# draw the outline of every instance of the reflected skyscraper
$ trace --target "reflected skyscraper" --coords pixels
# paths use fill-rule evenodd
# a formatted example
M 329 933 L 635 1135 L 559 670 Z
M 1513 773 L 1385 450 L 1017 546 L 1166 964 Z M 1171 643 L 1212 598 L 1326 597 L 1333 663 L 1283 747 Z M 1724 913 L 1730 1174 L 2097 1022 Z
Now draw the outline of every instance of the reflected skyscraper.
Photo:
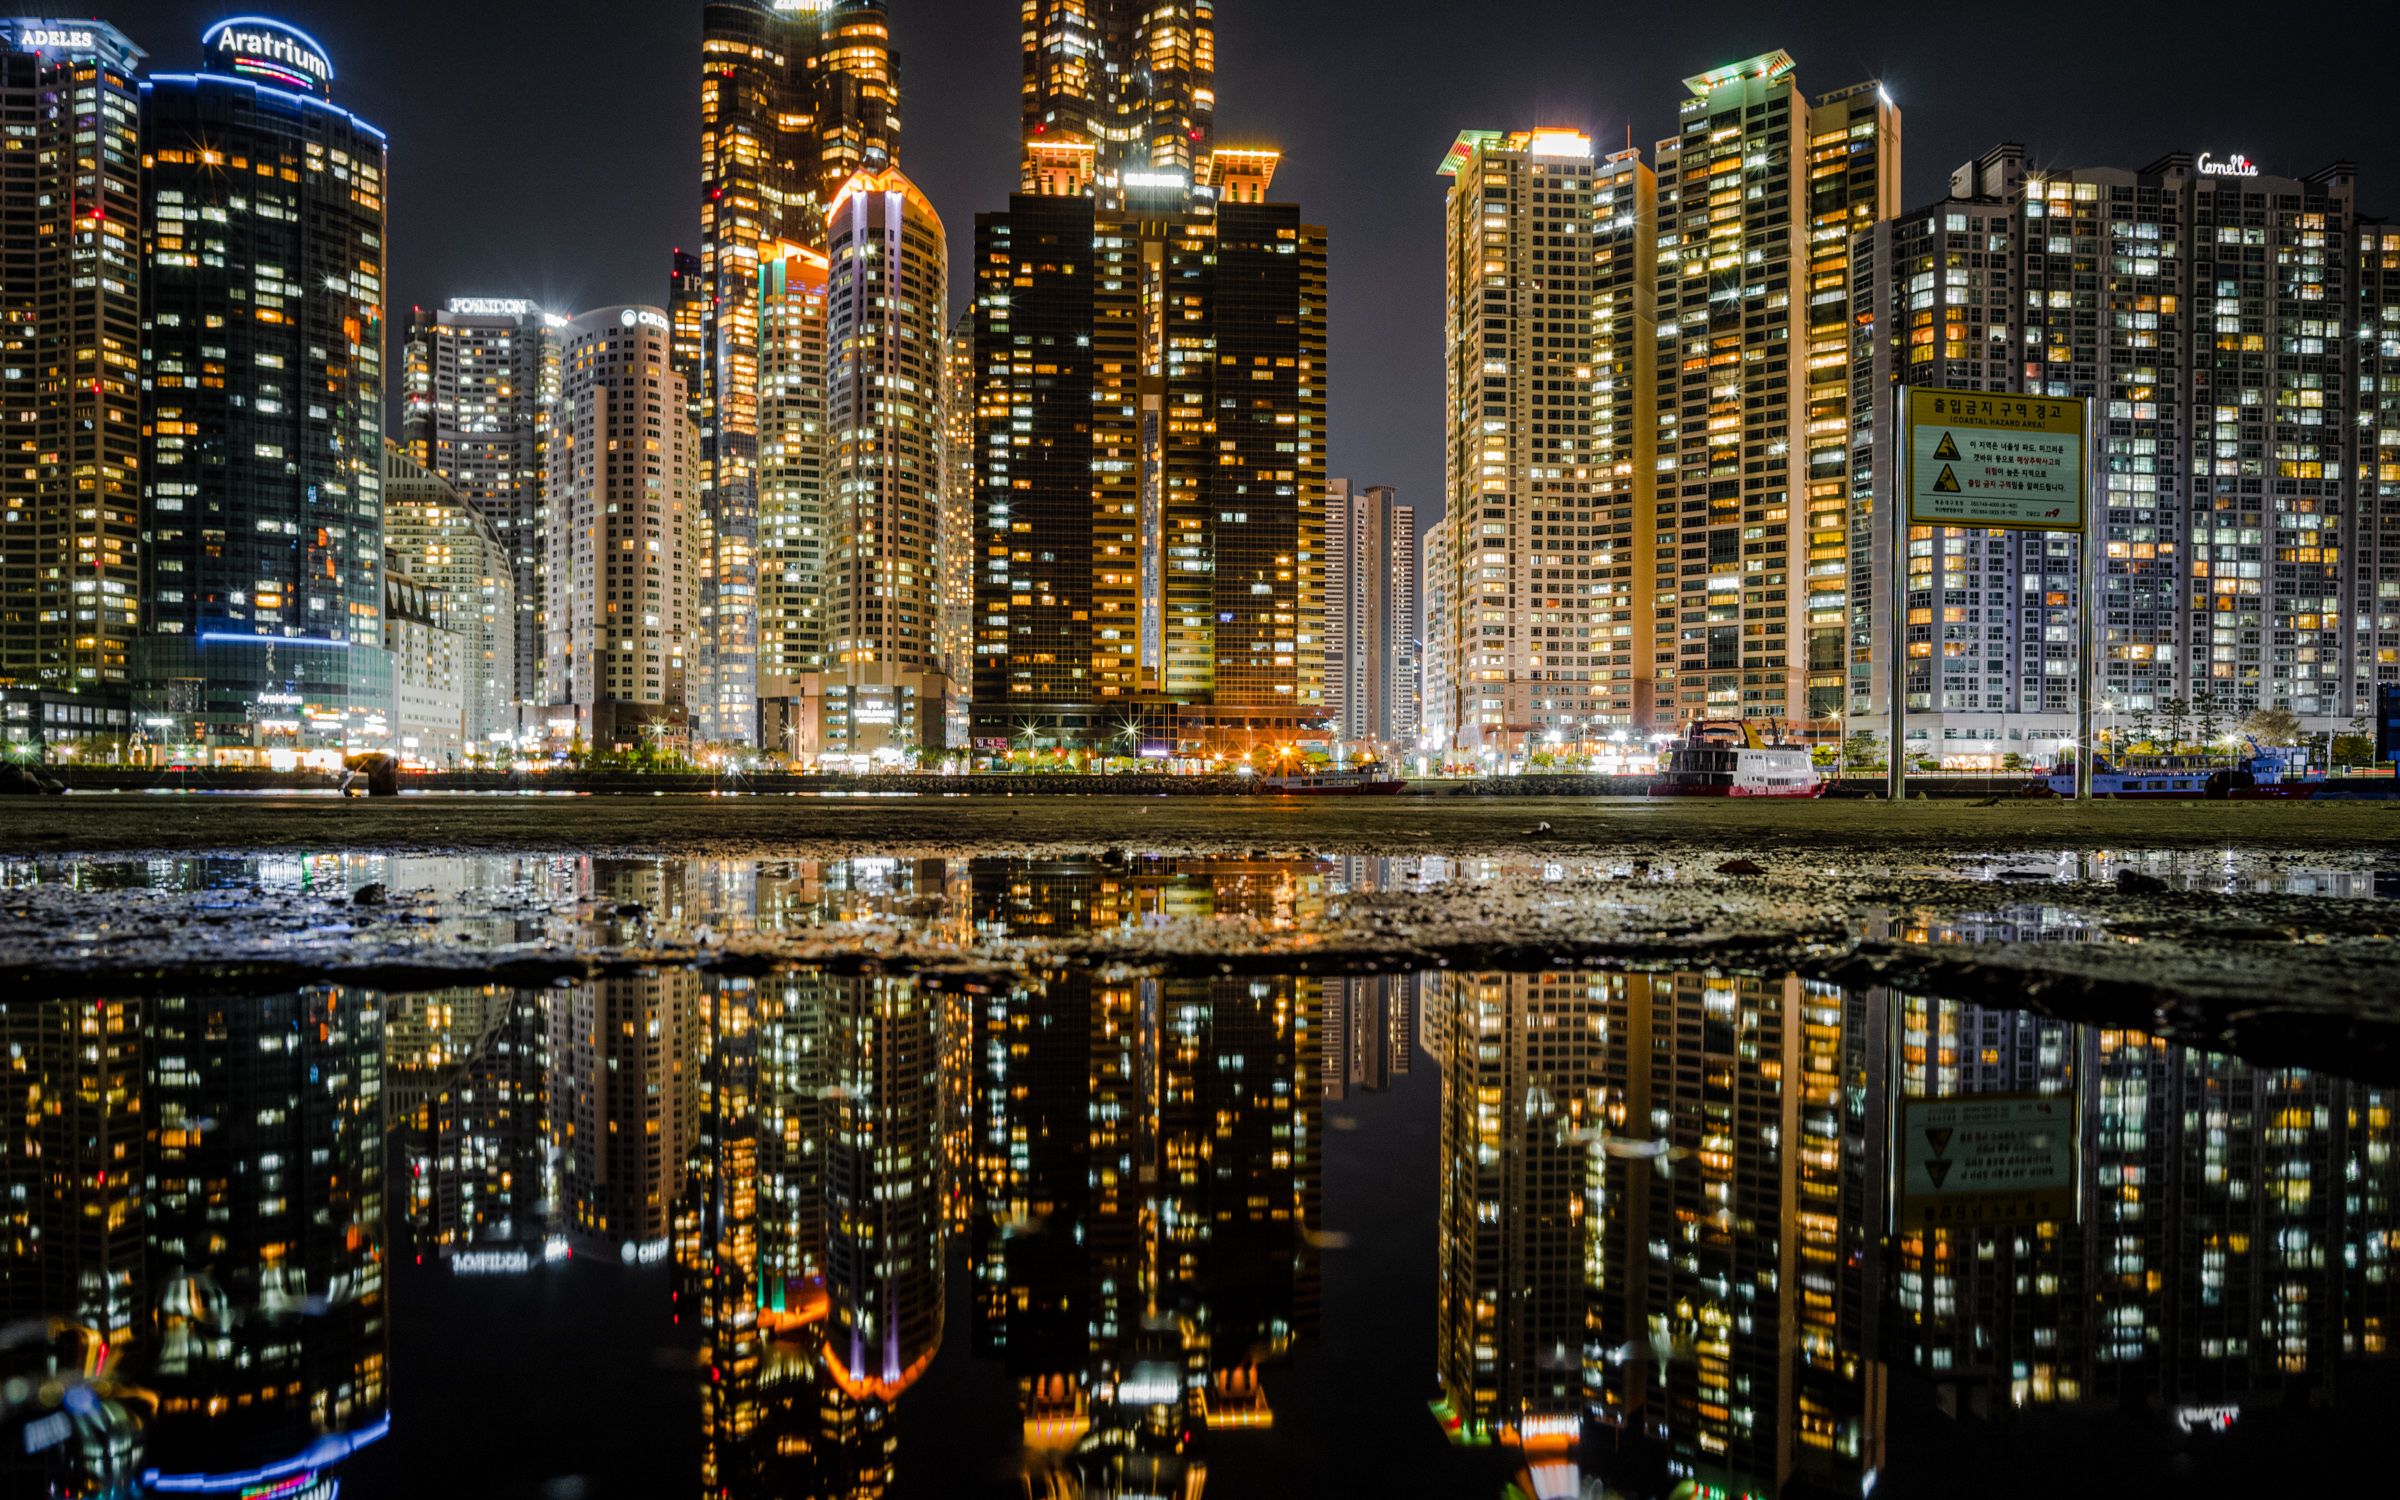
M 2350 1361 L 2385 1352 L 2400 1294 L 2392 1277 L 2397 1218 L 2388 1169 L 2394 1120 L 2390 1092 L 2296 1070 L 2270 1070 L 2140 1035 L 1892 992 L 1895 1092 L 1934 1097 L 2000 1092 L 2063 1093 L 2076 1100 L 2083 1168 L 2075 1221 L 1995 1230 L 1925 1230 L 1897 1234 L 1889 1250 L 1898 1293 L 1890 1338 L 1946 1411 L 1983 1416 L 2134 1404 L 2204 1427 L 2260 1405 L 2305 1406 L 2330 1394 Z
M 1427 1005 L 1443 1013 L 1438 1337 L 1439 1418 L 1454 1442 L 1509 1441 L 1530 1451 L 1571 1447 L 1583 1418 L 1588 1263 L 1591 1257 L 1608 977 L 1564 974 L 1555 976 L 1439 975 L 1428 980 Z
M 1325 1001 L 1318 981 L 1288 977 L 1105 979 L 1071 968 L 979 996 L 975 1175 L 982 1223 L 975 1245 L 978 1351 L 1001 1360 L 1016 1381 L 1033 1493 L 1197 1495 L 1207 1472 L 1195 1446 L 1198 1434 L 1272 1424 L 1259 1374 L 1315 1328 L 1321 1115 L 1317 1032 Z M 1268 921 L 1322 895 L 1317 883 L 1237 861 L 1156 861 L 1121 869 L 1081 860 L 1022 870 L 978 862 L 975 898 L 980 920 L 1104 931 L 1130 920 L 1219 913 Z
M 944 1138 L 952 1105 L 943 1072 L 945 995 L 916 981 L 812 974 L 712 980 L 698 995 L 698 1131 L 677 1226 L 677 1315 L 694 1319 L 703 1343 L 704 1495 L 820 1495 L 855 1500 L 882 1493 L 896 1472 L 898 1403 L 939 1350 L 943 1327 L 950 1174 Z M 740 898 L 763 909 L 802 904 L 822 918 L 863 915 L 885 900 L 945 889 L 945 864 L 841 861 L 805 887 L 758 885 Z
M 1592 1412 L 1617 1431 L 1625 1463 L 1663 1463 L 1667 1473 L 1725 1486 L 1855 1483 L 1881 1463 L 1883 1372 L 1845 1318 L 1866 1232 L 1860 1120 L 1848 1113 L 1845 1068 L 1856 1061 L 1839 991 L 1799 980 L 1633 975 L 1608 981 L 1602 1141 L 1595 1196 Z
M 835 1381 L 857 1398 L 892 1400 L 914 1383 L 940 1344 L 943 1325 L 943 1249 L 946 1224 L 941 1195 L 940 1007 L 935 996 L 909 980 L 862 978 L 831 981 L 826 1031 L 830 1085 L 825 1139 L 827 1355 Z
M 542 1256 L 554 1227 L 556 1176 L 549 1127 L 549 1027 L 544 1008 L 547 992 L 480 986 L 396 998 L 390 1005 L 386 1050 L 392 1127 L 409 1165 L 403 1209 L 418 1254 L 445 1256 L 480 1247 L 522 1251 L 527 1268 Z
M 1396 1492 L 1472 1493 L 1510 1476 L 1529 1497 L 2020 1492 L 2177 1456 L 2218 1490 L 2355 1447 L 2387 1375 L 2400 1235 L 2390 1089 L 2255 1065 L 2134 1032 L 1888 990 L 1724 973 L 1436 973 L 1419 1017 L 1392 1006 L 1366 1029 L 1394 1045 L 1418 1027 L 1443 1071 L 1335 1109 L 1351 1188 L 1337 1236 L 1321 1232 L 1323 1086 L 1361 1011 L 1314 974 L 1196 969 L 1177 945 L 1210 923 L 1276 939 L 1373 890 L 1551 873 L 1508 861 L 797 858 L 789 862 L 281 857 L 76 864 L 72 879 L 197 894 L 258 889 L 297 899 L 373 877 L 458 896 L 538 892 L 541 915 L 450 918 L 505 943 L 584 926 L 608 942 L 670 947 L 700 929 L 875 940 L 893 969 L 915 946 L 1051 939 L 1042 968 L 633 972 L 545 988 L 0 1001 L 0 1289 L 16 1331 L 0 1350 L 0 1487 L 81 1499 L 260 1488 L 312 1499 L 453 1465 L 463 1424 L 517 1422 L 523 1375 L 580 1383 L 585 1336 L 637 1364 L 668 1342 L 684 1444 L 654 1491 L 857 1500 L 1005 1469 L 1044 1500 L 1250 1492 L 1258 1465 L 1351 1464 Z M 2073 1189 L 1956 1228 L 1897 1228 L 1891 1185 L 1912 1099 L 2072 1100 Z M 454 1377 L 408 1383 L 396 1442 L 354 1462 L 384 1432 L 386 1213 L 415 1241 L 395 1284 L 427 1319 L 398 1357 L 446 1361 Z M 1454 1442 L 1389 1456 L 1322 1446 L 1360 1401 L 1396 1412 L 1431 1394 Z M 2058 930 L 2026 904 L 1946 926 L 1872 927 L 1870 941 L 2033 941 Z M 1336 1368 L 1413 1311 L 1372 1265 L 1427 1277 L 1412 1340 L 1434 1357 Z M 1334 1245 L 1341 1340 L 1312 1361 L 1321 1246 Z M 551 1253 L 546 1116 L 578 1245 Z M 973 1338 L 944 1350 L 946 1291 L 958 1290 Z M 51 883 L 36 861 L 16 860 L 0 879 Z M 655 1317 L 672 1257 L 674 1334 Z
M 0 1297 L 6 1321 L 56 1317 L 87 1330 L 112 1352 L 121 1354 L 146 1318 L 146 1201 L 150 1124 L 145 1114 L 148 1006 L 139 1001 L 0 1000 L 0 1110 L 0 1238 L 7 1250 L 6 1290 Z
M 335 1484 L 321 1472 L 387 1427 L 384 1001 L 367 991 L 329 988 L 257 997 L 164 996 L 150 1002 L 149 1102 L 154 1113 L 146 1275 L 154 1325 L 145 1381 L 157 1397 L 148 1461 L 155 1490 L 206 1488 L 206 1476 L 244 1473 L 294 1460 L 295 1494 L 332 1496 Z
M 548 1051 L 551 1061 L 551 1122 L 559 1160 L 562 1217 L 569 1230 L 604 1253 L 645 1260 L 665 1258 L 673 1225 L 672 1215 L 696 1129 L 696 1014 L 702 979 L 689 970 L 667 970 L 578 982 L 550 994 Z
M 1321 1027 L 1324 1092 L 1327 1099 L 1341 1099 L 1353 1092 L 1380 1092 L 1389 1088 L 1394 1077 L 1411 1073 L 1423 979 L 1415 974 L 1328 978 L 1323 981 L 1324 1015 Z

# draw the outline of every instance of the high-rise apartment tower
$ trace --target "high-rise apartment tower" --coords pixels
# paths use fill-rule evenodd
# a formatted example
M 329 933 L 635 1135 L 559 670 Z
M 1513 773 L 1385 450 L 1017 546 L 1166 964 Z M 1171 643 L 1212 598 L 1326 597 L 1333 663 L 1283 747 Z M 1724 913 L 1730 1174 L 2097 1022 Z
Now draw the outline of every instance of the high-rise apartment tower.
M 1793 59 L 1779 50 L 1687 79 L 1678 132 L 1657 144 L 1657 437 L 1652 629 L 1653 719 L 1662 730 L 1696 717 L 1769 719 L 1830 736 L 1844 707 L 1850 530 L 1849 235 L 1899 210 L 1900 110 L 1873 81 L 1814 97 L 1801 92 Z
M 702 737 L 746 745 L 757 738 L 761 271 L 783 241 L 822 247 L 826 206 L 860 168 L 889 164 L 898 143 L 897 68 L 885 6 L 874 0 L 710 0 L 703 6 L 701 246 L 697 268 L 677 262 L 673 299 L 679 319 L 695 308 L 702 324 L 697 347 L 680 337 L 678 362 L 699 414 L 702 563 L 695 722 Z
M 1580 131 L 1465 131 L 1448 154 L 1447 339 L 1449 551 L 1432 559 L 1457 610 L 1444 674 L 1453 698 L 1443 713 L 1456 747 L 1508 756 L 1635 721 L 1650 710 L 1650 680 L 1636 634 L 1650 610 L 1649 546 L 1654 434 L 1652 383 L 1655 183 L 1633 150 L 1601 158 Z
M 141 614 L 139 531 L 142 168 L 136 71 L 145 55 L 113 28 L 98 22 L 0 18 L 0 109 L 8 148 L 0 151 L 0 685 L 123 698 L 131 683 L 132 656 Z

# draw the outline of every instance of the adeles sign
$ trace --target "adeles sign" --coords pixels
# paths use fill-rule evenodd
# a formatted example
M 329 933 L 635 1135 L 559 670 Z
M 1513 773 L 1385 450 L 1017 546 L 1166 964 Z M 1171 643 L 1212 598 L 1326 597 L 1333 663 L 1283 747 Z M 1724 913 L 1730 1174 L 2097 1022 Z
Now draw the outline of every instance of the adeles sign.
M 335 76 L 328 54 L 313 38 L 283 23 L 259 17 L 239 17 L 220 22 L 203 35 L 203 43 L 211 69 L 234 72 L 266 83 L 301 92 L 320 94 L 327 92 Z
M 96 32 L 86 28 L 45 25 L 21 25 L 16 33 L 19 49 L 28 52 L 88 52 L 95 49 L 98 40 Z

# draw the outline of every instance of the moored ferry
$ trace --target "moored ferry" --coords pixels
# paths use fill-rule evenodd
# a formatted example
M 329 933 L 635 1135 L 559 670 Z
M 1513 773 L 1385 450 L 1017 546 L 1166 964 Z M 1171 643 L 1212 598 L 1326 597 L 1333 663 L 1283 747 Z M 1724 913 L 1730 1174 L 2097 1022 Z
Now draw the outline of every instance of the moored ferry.
M 1816 798 L 1825 794 L 1831 784 L 1818 772 L 1808 747 L 1768 743 L 1753 724 L 1746 721 L 1702 721 L 1691 723 L 1684 737 L 1670 749 L 1667 765 L 1648 788 L 1651 796 Z

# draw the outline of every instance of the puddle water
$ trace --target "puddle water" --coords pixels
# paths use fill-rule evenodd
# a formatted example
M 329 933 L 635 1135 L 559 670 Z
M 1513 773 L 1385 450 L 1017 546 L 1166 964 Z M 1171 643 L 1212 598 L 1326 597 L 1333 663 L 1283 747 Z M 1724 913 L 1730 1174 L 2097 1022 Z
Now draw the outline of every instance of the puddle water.
M 1998 1007 L 1767 972 L 1402 972 L 1344 977 L 1043 962 L 884 972 L 659 963 L 555 983 L 390 991 L 327 983 L 256 995 L 134 989 L 0 999 L 8 1240 L 0 1471 L 10 1495 L 726 1497 L 1450 1495 L 2016 1495 L 2117 1485 L 2253 1495 L 2374 1458 L 2391 1404 L 2400 1230 L 2393 1091 Z M 388 886 L 388 914 L 478 945 L 623 943 L 833 929 L 868 953 L 894 935 L 967 949 L 992 938 L 1213 925 L 1229 950 L 1364 893 L 1480 878 L 1625 879 L 1631 870 L 1426 861 L 858 860 L 770 863 L 324 857 L 10 863 L 11 886 L 181 893 L 240 919 Z M 2348 896 L 2349 872 L 2242 872 Z
M 554 953 L 802 939 L 850 944 L 867 953 L 894 939 L 964 951 L 1018 940 L 1105 935 L 1128 957 L 1140 958 L 1143 933 L 1190 951 L 1243 950 L 1246 935 L 1302 932 L 1395 897 L 1502 892 L 1512 916 L 1603 894 L 1687 886 L 1739 891 L 1709 862 L 1580 857 L 1300 857 L 1259 852 L 1248 858 L 1141 856 L 736 859 L 352 854 L 0 859 L 0 909 L 18 920 L 11 938 L 47 961 L 111 961 L 137 936 L 165 944 L 158 956 L 184 958 L 233 946 L 252 956 L 343 948 L 355 959 L 377 938 L 451 950 L 544 949 Z M 2253 854 L 2062 853 L 1899 875 L 1937 875 L 1961 887 L 1988 887 L 1992 904 L 2020 926 L 2051 903 L 2037 923 L 2062 936 L 2089 925 L 2056 904 L 2135 876 L 2181 893 L 2310 897 L 2342 902 L 2400 900 L 2400 868 L 2362 868 Z M 1858 870 L 1826 868 L 1826 881 L 1858 880 Z M 202 930 L 209 944 L 190 944 L 186 928 Z M 1801 866 L 1800 894 L 1816 871 Z

